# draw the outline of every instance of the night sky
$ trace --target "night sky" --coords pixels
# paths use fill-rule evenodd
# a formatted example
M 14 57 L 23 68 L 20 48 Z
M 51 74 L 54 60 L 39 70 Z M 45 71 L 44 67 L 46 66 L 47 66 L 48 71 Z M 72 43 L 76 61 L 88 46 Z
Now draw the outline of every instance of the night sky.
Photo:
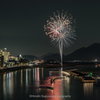
M 4 48 L 6 47 L 11 53 L 11 55 L 17 56 L 18 54 L 27 55 L 32 55 L 39 56 L 43 55 L 47 53 L 57 53 L 59 52 L 58 48 L 52 46 L 50 42 L 50 38 L 49 37 L 45 35 L 44 28 L 44 24 L 45 26 L 47 22 L 46 21 L 50 18 L 48 17 L 53 16 L 53 12 L 56 12 L 58 9 L 61 13 L 62 10 L 67 11 L 72 15 L 75 20 L 76 18 L 76 34 L 77 36 L 74 44 L 68 48 L 65 48 L 64 50 L 64 54 L 68 54 L 72 52 L 77 49 L 85 46 L 86 47 L 94 43 L 100 43 L 100 1 L 98 2 L 95 0 L 82 0 L 79 1 L 75 0 L 36 0 L 38 1 L 30 0 L 4 0 L 0 1 L 0 49 Z

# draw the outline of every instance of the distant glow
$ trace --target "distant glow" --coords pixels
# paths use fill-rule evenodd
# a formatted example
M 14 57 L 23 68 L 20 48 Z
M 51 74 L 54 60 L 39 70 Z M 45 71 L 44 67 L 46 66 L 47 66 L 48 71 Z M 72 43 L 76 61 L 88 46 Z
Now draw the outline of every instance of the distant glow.
M 47 20 L 47 25 L 44 25 L 44 30 L 47 36 L 48 34 L 51 39 L 51 41 L 55 46 L 56 44 L 60 47 L 59 48 L 61 59 L 61 65 L 62 63 L 62 56 L 63 46 L 66 47 L 74 43 L 73 42 L 72 40 L 75 40 L 75 35 L 76 37 L 75 32 L 75 21 L 71 15 L 69 14 L 68 16 L 66 12 L 64 15 L 62 11 L 61 15 L 59 11 L 57 15 L 56 15 L 54 11 L 54 16 L 49 18 L 51 19 L 49 20 Z
M 21 53 L 19 56 L 20 57 L 22 57 Z
M 97 59 L 95 59 L 95 62 L 97 62 Z
M 7 48 L 4 48 L 5 51 L 7 51 Z

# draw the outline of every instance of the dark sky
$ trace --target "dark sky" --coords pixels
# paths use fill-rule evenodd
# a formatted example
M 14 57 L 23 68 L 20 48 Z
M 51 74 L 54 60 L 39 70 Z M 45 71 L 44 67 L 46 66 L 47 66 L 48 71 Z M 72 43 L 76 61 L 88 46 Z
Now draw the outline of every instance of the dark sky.
M 75 43 L 70 47 L 64 49 L 64 54 L 68 54 L 79 48 L 83 47 L 84 46 L 86 47 L 92 44 L 93 43 L 100 43 L 100 2 L 99 2 L 95 0 L 79 0 L 36 0 L 38 1 L 30 0 L 4 0 L 0 1 L 0 49 L 4 48 L 5 46 L 11 53 L 11 55 L 15 55 L 16 56 L 19 54 L 27 55 L 31 55 L 40 56 L 47 53 L 56 53 L 59 51 L 58 48 L 52 46 L 50 42 L 50 38 L 49 37 L 45 35 L 44 29 L 44 25 L 46 25 L 46 21 L 50 18 L 48 17 L 53 15 L 53 12 L 56 12 L 58 9 L 61 13 L 62 10 L 67 11 L 72 15 L 75 20 L 76 18 L 76 35 L 77 35 Z

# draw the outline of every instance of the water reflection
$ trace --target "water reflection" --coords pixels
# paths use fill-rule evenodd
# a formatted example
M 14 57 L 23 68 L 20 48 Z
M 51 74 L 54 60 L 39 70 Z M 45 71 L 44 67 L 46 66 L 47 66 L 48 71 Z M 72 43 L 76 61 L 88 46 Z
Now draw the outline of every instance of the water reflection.
M 26 94 L 28 91 L 28 69 L 26 69 Z
M 11 99 L 13 97 L 14 89 L 14 77 L 13 72 L 9 72 L 11 73 L 3 74 L 3 94 L 5 95 L 4 97 L 6 100 L 8 93 L 10 96 Z
M 21 87 L 23 87 L 23 70 L 21 70 Z
M 6 81 L 5 83 L 6 79 L 6 76 L 8 75 L 4 74 L 3 75 L 3 93 L 6 97 L 7 96 L 7 92 L 6 88 L 7 90 L 6 85 Z
M 26 69 L 26 88 L 28 85 L 28 69 Z
M 53 93 L 53 95 L 55 95 L 53 99 L 54 100 L 63 100 L 61 99 L 63 98 L 58 96 L 63 96 L 63 80 L 59 79 L 55 80 L 55 81 Z
M 61 79 L 57 79 L 56 78 L 55 83 L 52 84 L 52 85 L 54 89 L 53 90 L 51 89 L 46 88 L 48 89 L 46 89 L 46 93 L 45 96 L 47 96 L 46 100 L 62 100 L 62 97 L 60 96 L 63 96 L 63 81 Z M 48 84 L 48 86 L 50 82 L 48 78 L 47 80 L 49 81 Z
M 42 81 L 43 79 L 43 67 L 42 69 Z
M 63 93 L 63 80 L 61 79 L 55 79 L 55 83 L 51 83 L 51 79 L 56 78 L 60 75 L 61 75 L 61 71 L 60 71 L 56 73 L 55 74 L 55 70 L 54 73 L 50 74 L 50 76 L 46 78 L 45 83 L 45 85 L 50 86 L 51 86 L 55 89 L 51 90 L 52 89 L 46 89 L 46 96 L 51 96 L 45 99 L 48 100 L 62 100 L 63 98 L 62 99 Z M 53 74 L 58 75 L 56 76 L 52 76 Z M 51 71 L 50 70 L 50 72 L 51 72 Z
M 67 76 L 65 80 L 64 83 L 65 81 L 64 86 L 65 90 L 67 95 L 70 95 L 70 78 L 68 77 Z
M 34 67 L 33 70 L 33 81 L 35 79 L 34 76 Z
M 56 78 L 55 83 L 51 84 L 51 78 L 56 77 L 61 75 L 59 71 L 59 73 L 54 71 L 54 74 L 52 69 L 50 69 L 50 70 L 46 68 L 38 69 L 40 68 L 34 68 L 32 69 L 23 69 L 19 71 L 12 72 L 5 74 L 0 75 L 0 100 L 33 100 L 31 99 L 37 100 L 34 98 L 29 98 L 29 94 L 36 95 L 52 96 L 54 97 L 41 98 L 36 98 L 39 99 L 45 100 L 43 99 L 50 100 L 78 100 L 76 99 L 85 100 L 100 100 L 100 94 L 99 96 L 100 91 L 100 87 L 96 86 L 93 87 L 93 83 L 84 83 L 84 84 L 79 82 L 78 80 L 73 78 L 74 77 L 66 77 L 66 79 L 65 80 L 57 79 Z M 40 85 L 49 86 L 50 86 L 54 87 L 54 89 L 44 88 L 39 88 Z M 71 98 L 64 98 L 58 96 L 63 96 L 66 95 L 71 95 Z M 49 71 L 52 71 L 52 74 L 49 75 Z M 29 86 L 34 86 L 32 87 L 27 87 Z
M 15 70 L 14 75 L 15 86 L 17 86 L 17 73 L 19 72 L 16 71 Z
M 31 69 L 29 69 L 29 84 L 31 81 Z
M 40 83 L 40 79 L 39 72 L 39 68 L 35 68 L 35 86 L 38 87 L 39 87 Z M 36 92 L 39 93 L 39 88 L 36 88 Z
M 62 70 L 63 72 L 63 67 L 61 67 L 61 76 L 63 76 Z
M 9 74 L 9 91 L 10 95 L 12 95 L 14 91 L 13 90 L 14 85 L 13 82 L 14 84 L 13 72 L 12 72 L 10 73 Z
M 93 83 L 85 83 L 83 84 L 84 90 L 84 94 L 85 98 L 91 97 L 92 99 L 93 93 Z
M 96 63 L 95 67 L 97 68 L 98 66 Z

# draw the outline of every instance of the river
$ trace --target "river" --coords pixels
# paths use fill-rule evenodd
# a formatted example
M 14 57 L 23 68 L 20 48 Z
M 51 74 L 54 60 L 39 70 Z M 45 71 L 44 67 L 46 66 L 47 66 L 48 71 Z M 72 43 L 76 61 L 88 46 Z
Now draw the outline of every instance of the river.
M 60 72 L 58 73 L 50 73 L 50 71 L 60 70 L 60 68 L 31 68 L 29 69 L 22 69 L 17 71 L 11 72 L 5 74 L 1 74 L 0 77 L 0 100 L 35 100 L 70 100 L 100 100 L 100 87 L 95 85 L 96 84 L 90 83 L 82 83 L 79 81 L 74 77 L 73 76 L 67 77 L 64 79 L 55 79 L 55 83 L 51 83 L 51 79 L 56 77 L 60 76 Z M 42 85 L 43 86 L 50 86 L 54 88 L 55 89 L 45 88 L 40 88 L 38 87 Z M 64 69 L 66 69 L 65 67 Z

